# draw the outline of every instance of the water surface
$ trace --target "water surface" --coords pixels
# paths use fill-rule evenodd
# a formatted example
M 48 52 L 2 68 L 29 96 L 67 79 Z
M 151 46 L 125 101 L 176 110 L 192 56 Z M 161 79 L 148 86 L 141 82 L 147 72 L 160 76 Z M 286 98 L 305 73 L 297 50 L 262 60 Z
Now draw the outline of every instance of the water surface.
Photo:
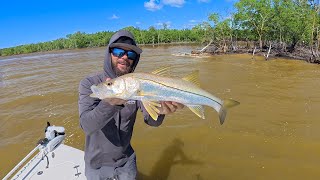
M 172 115 L 168 115 L 161 127 L 154 128 L 144 124 L 140 112 L 137 119 L 132 140 L 132 144 L 136 151 L 140 179 L 184 179 L 188 180 L 229 179 L 320 179 L 318 168 L 320 164 L 319 154 L 320 150 L 320 123 L 319 119 L 320 111 L 320 72 L 319 65 L 310 64 L 300 61 L 279 59 L 267 61 L 260 57 L 252 59 L 250 55 L 221 55 L 204 58 L 177 56 L 171 55 L 181 52 L 188 52 L 200 47 L 183 45 L 179 46 L 144 47 L 144 52 L 136 72 L 149 72 L 160 66 L 176 66 L 174 74 L 181 77 L 195 70 L 200 70 L 200 79 L 202 88 L 221 98 L 232 98 L 242 103 L 229 111 L 224 125 L 220 126 L 217 113 L 212 109 L 206 108 L 206 119 L 202 120 L 186 108 Z M 104 48 L 97 48 L 17 56 L 1 58 L 0 63 L 0 177 L 2 177 L 31 150 L 35 147 L 38 140 L 44 136 L 44 128 L 47 121 L 66 128 L 66 144 L 83 150 L 84 144 L 84 135 L 79 126 L 78 111 L 78 83 L 86 75 L 97 71 L 101 71 L 105 52 Z

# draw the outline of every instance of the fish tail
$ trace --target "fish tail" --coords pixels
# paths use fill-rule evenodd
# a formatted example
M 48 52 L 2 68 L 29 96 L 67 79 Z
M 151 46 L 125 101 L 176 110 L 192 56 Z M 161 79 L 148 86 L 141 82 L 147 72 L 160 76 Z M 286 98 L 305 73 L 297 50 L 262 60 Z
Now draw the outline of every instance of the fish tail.
M 224 100 L 222 104 L 222 106 L 219 111 L 219 116 L 220 124 L 222 125 L 224 122 L 226 117 L 227 111 L 230 108 L 240 104 L 240 102 L 230 99 L 226 99 L 228 100 Z

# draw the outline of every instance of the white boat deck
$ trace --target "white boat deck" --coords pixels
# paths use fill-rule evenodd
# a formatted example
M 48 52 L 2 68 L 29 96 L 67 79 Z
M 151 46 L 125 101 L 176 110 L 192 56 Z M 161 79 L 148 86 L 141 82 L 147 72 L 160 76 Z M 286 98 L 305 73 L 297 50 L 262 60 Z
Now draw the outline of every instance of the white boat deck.
M 45 157 L 41 151 L 37 154 L 29 161 L 14 175 L 12 179 L 18 179 L 47 180 L 57 180 L 55 179 L 64 180 L 70 180 L 75 179 L 79 180 L 86 179 L 84 172 L 84 152 L 75 148 L 62 144 L 60 144 L 56 149 L 48 153 Z

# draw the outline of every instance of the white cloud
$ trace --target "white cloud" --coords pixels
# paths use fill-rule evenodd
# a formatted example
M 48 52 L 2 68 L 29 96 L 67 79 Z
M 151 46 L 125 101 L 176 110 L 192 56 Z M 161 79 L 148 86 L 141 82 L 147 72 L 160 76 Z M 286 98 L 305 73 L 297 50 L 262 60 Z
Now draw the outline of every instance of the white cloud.
M 203 3 L 208 3 L 212 0 L 198 0 L 198 2 Z
M 165 24 L 166 26 L 166 28 L 170 28 L 171 26 L 171 21 L 166 21 L 168 22 L 159 22 L 154 25 L 160 28 L 164 28 Z
M 144 2 L 144 6 L 147 10 L 152 11 L 160 10 L 162 7 L 163 6 L 158 3 L 160 2 L 155 0 L 151 0 L 148 2 Z
M 147 10 L 152 11 L 160 10 L 163 6 L 181 7 L 185 4 L 185 0 L 149 0 L 148 2 L 144 2 L 144 6 Z
M 183 28 L 192 28 L 201 22 L 199 21 L 201 20 L 197 20 L 191 19 L 193 20 L 189 20 L 188 23 L 183 26 Z
M 163 4 L 168 5 L 174 7 L 182 7 L 184 5 L 185 1 L 186 0 L 163 0 L 163 2 L 162 0 Z
M 109 18 L 112 19 L 119 19 L 121 17 L 119 17 L 114 14 L 113 13 L 112 17 Z

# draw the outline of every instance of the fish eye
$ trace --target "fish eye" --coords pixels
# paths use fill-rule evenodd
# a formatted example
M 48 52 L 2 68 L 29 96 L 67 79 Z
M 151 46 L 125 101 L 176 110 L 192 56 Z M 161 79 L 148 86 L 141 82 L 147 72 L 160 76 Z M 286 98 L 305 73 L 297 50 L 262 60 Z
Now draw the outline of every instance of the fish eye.
M 112 82 L 108 82 L 107 85 L 110 86 L 112 85 Z

